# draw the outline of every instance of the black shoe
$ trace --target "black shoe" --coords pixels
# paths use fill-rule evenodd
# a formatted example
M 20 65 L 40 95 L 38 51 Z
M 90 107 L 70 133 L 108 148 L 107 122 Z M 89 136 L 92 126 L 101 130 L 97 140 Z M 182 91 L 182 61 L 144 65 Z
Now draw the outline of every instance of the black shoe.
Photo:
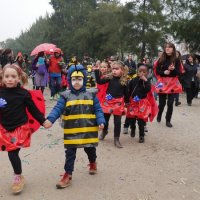
M 139 143 L 144 143 L 144 136 L 140 136 L 139 139 Z
M 181 102 L 177 102 L 176 101 L 175 106 L 177 106 L 181 105 Z
M 188 106 L 192 106 L 192 104 L 190 103 L 188 103 Z
M 131 137 L 135 137 L 135 130 L 131 129 Z
M 109 133 L 108 132 L 107 130 L 103 130 L 100 135 L 99 138 L 99 140 L 104 140 L 105 136 Z
M 161 115 L 157 115 L 157 122 L 160 123 L 161 121 Z
M 174 126 L 169 122 L 166 122 L 166 126 L 171 128 L 172 127 Z

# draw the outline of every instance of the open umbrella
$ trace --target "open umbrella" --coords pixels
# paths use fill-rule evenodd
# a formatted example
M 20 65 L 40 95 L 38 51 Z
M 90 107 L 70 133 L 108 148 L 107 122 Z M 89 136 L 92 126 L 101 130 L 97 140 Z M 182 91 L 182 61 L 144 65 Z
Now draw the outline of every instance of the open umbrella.
M 38 54 L 38 53 L 43 51 L 47 54 L 53 54 L 54 50 L 57 48 L 56 45 L 49 43 L 44 43 L 42 44 L 41 44 L 35 47 L 31 53 L 30 55 L 33 56 Z

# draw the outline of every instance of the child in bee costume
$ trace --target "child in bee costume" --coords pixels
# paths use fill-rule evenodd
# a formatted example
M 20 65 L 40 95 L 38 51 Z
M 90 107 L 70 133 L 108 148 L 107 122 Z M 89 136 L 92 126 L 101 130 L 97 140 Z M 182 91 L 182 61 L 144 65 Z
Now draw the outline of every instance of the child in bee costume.
M 74 168 L 74 164 L 76 157 L 77 148 L 83 148 L 87 155 L 89 160 L 89 174 L 94 174 L 97 172 L 96 155 L 96 147 L 98 144 L 98 128 L 103 130 L 105 122 L 103 113 L 96 95 L 86 90 L 86 84 L 87 78 L 86 69 L 81 65 L 72 65 L 68 71 L 68 81 L 70 90 L 61 93 L 60 99 L 58 100 L 57 104 L 53 109 L 47 118 L 49 123 L 44 128 L 50 128 L 55 121 L 59 118 L 61 114 L 63 115 L 64 141 L 65 153 L 66 157 L 64 169 L 66 170 L 61 180 L 57 183 L 56 187 L 59 189 L 65 188 L 71 184 L 72 174 Z

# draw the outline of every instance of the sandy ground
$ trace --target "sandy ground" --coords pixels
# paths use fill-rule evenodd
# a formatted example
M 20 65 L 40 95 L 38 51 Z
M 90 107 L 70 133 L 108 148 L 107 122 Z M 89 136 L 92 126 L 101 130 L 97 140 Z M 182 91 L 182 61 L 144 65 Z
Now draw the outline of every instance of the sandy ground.
M 128 135 L 121 134 L 121 142 L 125 148 L 119 149 L 115 148 L 113 144 L 113 119 L 111 119 L 110 124 L 109 134 L 104 141 L 99 143 L 97 150 L 98 174 L 92 176 L 88 174 L 88 160 L 82 148 L 78 150 L 73 177 L 73 181 L 71 186 L 62 190 L 57 190 L 55 185 L 64 171 L 63 168 L 65 158 L 62 138 L 63 134 L 58 121 L 54 124 L 53 128 L 46 130 L 42 127 L 32 138 L 32 147 L 21 150 L 21 156 L 23 167 L 23 172 L 26 179 L 26 185 L 23 193 L 17 196 L 13 196 L 10 191 L 10 187 L 12 182 L 12 169 L 5 151 L 0 153 L 0 200 L 56 200 L 67 199 L 80 200 L 84 199 L 91 200 L 191 200 L 200 200 L 200 144 L 200 99 L 195 99 L 191 108 L 186 105 L 185 95 L 181 94 L 181 101 L 182 103 L 180 107 L 175 107 L 172 121 L 174 128 L 166 128 L 164 118 L 160 124 L 155 121 L 148 125 L 149 132 L 145 136 L 145 144 L 138 144 L 138 132 L 134 140 Z M 55 103 L 48 100 L 49 93 L 48 88 L 45 92 L 48 113 Z

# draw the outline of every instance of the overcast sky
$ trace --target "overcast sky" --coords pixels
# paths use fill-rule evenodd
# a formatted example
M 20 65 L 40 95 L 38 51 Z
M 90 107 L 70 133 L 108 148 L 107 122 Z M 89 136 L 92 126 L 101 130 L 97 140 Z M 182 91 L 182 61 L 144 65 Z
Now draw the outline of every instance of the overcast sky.
M 46 12 L 51 13 L 53 10 L 50 4 L 49 5 L 50 0 L 0 0 L 0 7 L 1 5 L 0 14 L 0 41 L 3 41 L 9 38 L 15 38 L 19 36 L 22 30 L 25 31 L 23 30 L 29 29 L 32 23 L 34 23 L 39 16 L 45 16 Z M 125 2 L 129 0 L 127 0 L 121 0 L 121 2 Z

